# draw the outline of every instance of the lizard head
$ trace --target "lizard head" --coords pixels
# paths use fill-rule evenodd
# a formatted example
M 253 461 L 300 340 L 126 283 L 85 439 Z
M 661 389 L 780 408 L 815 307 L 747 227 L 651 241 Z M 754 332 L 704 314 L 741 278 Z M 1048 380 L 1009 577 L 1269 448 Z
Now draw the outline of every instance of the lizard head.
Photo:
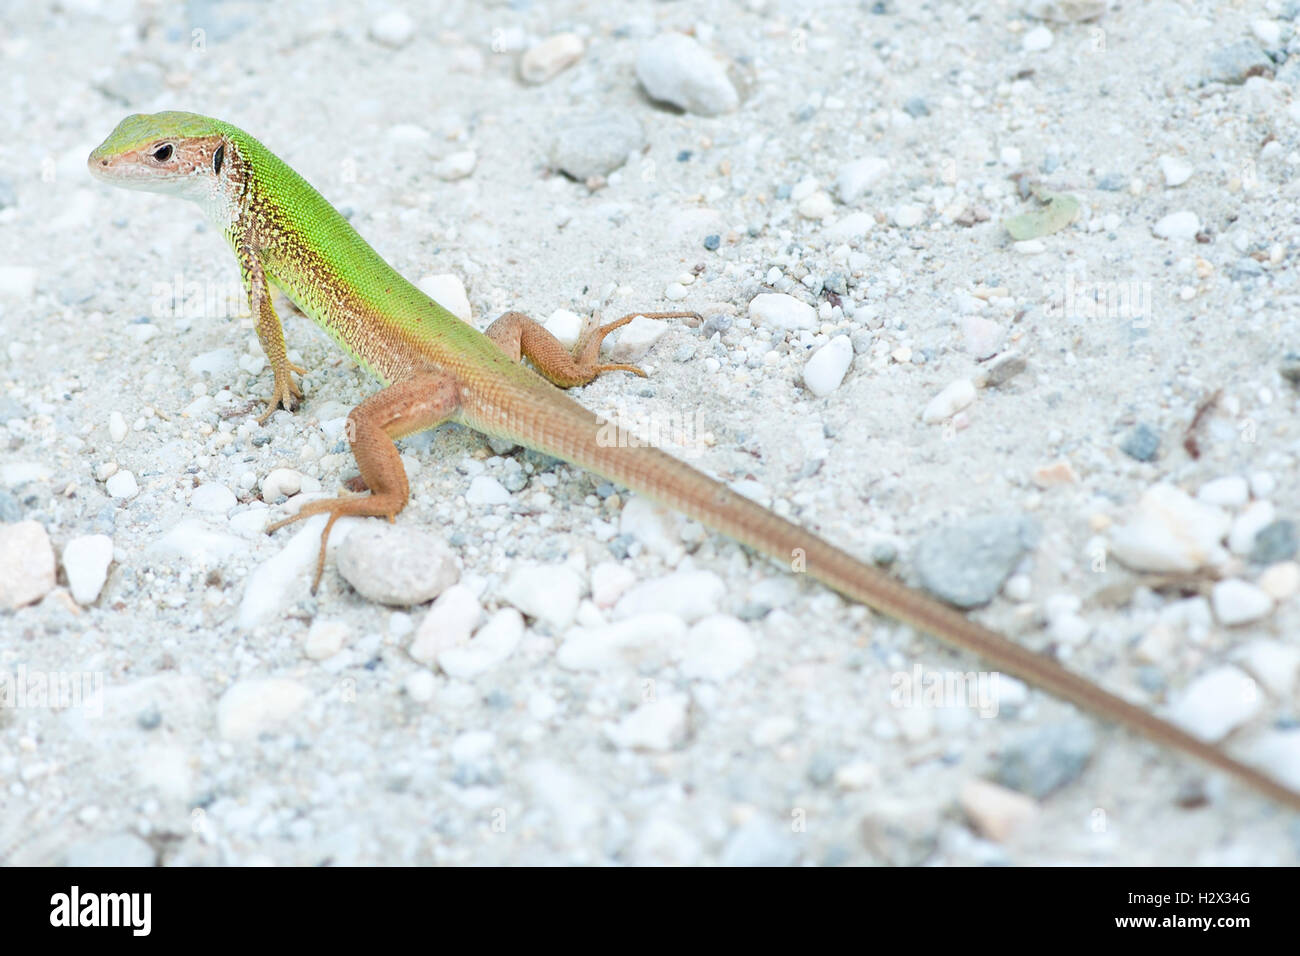
M 151 114 L 133 114 L 123 119 L 103 143 L 91 152 L 87 162 L 89 171 L 94 177 L 117 186 L 172 194 L 198 200 L 211 193 L 222 173 L 222 167 L 230 158 L 225 126 L 214 119 L 193 113 L 170 111 Z

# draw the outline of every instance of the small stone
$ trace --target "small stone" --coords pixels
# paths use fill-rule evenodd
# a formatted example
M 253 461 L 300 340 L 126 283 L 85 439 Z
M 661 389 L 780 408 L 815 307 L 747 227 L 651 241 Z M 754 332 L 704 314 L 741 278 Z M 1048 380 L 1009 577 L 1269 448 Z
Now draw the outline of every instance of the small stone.
M 514 608 L 504 608 L 495 612 L 466 645 L 446 649 L 439 652 L 437 658 L 438 667 L 451 677 L 465 680 L 471 680 L 497 667 L 510 657 L 523 639 L 525 628 L 523 617 Z
M 399 10 L 394 10 L 381 15 L 370 23 L 369 33 L 372 38 L 383 45 L 396 49 L 405 46 L 414 36 L 415 24 L 407 14 Z
M 624 112 L 604 111 L 595 113 L 567 115 L 555 125 L 549 150 L 549 162 L 552 167 L 581 182 L 608 175 L 625 163 L 630 154 L 641 149 L 645 141 L 642 127 L 632 114 Z
M 0 267 L 0 299 L 23 300 L 31 299 L 35 292 L 37 280 L 37 271 L 34 267 L 5 265 Z
M 1249 554 L 1250 560 L 1258 564 L 1271 565 L 1288 560 L 1297 554 L 1297 530 L 1294 522 L 1285 520 L 1276 520 L 1260 529 L 1255 535 L 1253 545 Z
M 841 165 L 836 173 L 835 188 L 840 201 L 846 204 L 852 204 L 860 198 L 889 171 L 889 161 L 878 157 L 867 157 Z
M 238 504 L 235 494 L 222 484 L 214 482 L 206 482 L 195 488 L 191 496 L 190 506 L 200 512 L 219 514 L 226 514 Z
M 1249 555 L 1254 548 L 1258 534 L 1267 526 L 1275 522 L 1275 508 L 1270 501 L 1254 501 L 1238 515 L 1232 523 L 1228 536 L 1228 549 L 1238 555 Z
M 1248 582 L 1231 578 L 1215 583 L 1212 592 L 1212 602 L 1216 618 L 1225 626 L 1233 626 L 1259 620 L 1267 616 L 1272 612 L 1274 604 L 1273 599 L 1262 589 Z
M 499 593 L 501 597 L 527 615 L 545 623 L 555 632 L 562 632 L 572 624 L 583 592 L 583 582 L 577 573 L 565 565 L 534 565 L 514 569 Z
M 63 566 L 73 598 L 82 605 L 89 605 L 97 599 L 107 577 L 107 571 L 113 559 L 113 543 L 111 538 L 103 534 L 73 537 L 63 548 Z
M 1144 423 L 1139 423 L 1128 432 L 1120 444 L 1120 449 L 1126 454 L 1137 461 L 1148 462 L 1155 460 L 1158 454 L 1161 439 L 1159 433 L 1152 427 Z
M 1253 40 L 1241 40 L 1225 47 L 1221 47 L 1209 54 L 1205 61 L 1204 78 L 1205 82 L 1218 82 L 1228 84 L 1241 84 L 1253 76 L 1261 76 L 1272 77 L 1274 70 L 1273 62 L 1268 56 Z
M 367 521 L 353 530 L 340 545 L 337 561 L 338 571 L 358 593 L 369 600 L 392 606 L 412 606 L 432 600 L 459 579 L 459 572 L 454 555 L 439 536 L 414 527 Z
M 998 387 L 1005 384 L 1015 377 L 1024 372 L 1027 367 L 1027 363 L 1024 357 L 1018 353 L 1012 351 L 999 356 L 989 364 L 986 374 L 987 384 L 991 387 Z
M 106 490 L 111 497 L 126 500 L 133 498 L 139 493 L 139 487 L 132 472 L 122 468 L 109 477 L 105 483 Z
M 826 192 L 819 190 L 801 200 L 798 204 L 798 210 L 801 216 L 808 219 L 821 220 L 829 218 L 834 215 L 835 207 L 831 198 Z
M 286 468 L 276 468 L 269 472 L 260 483 L 261 498 L 268 504 L 273 503 L 283 497 L 291 497 L 299 493 L 302 488 L 303 480 L 303 475 L 295 470 Z
M 627 325 L 618 330 L 613 341 L 608 340 L 608 356 L 613 362 L 634 364 L 646 355 L 653 346 L 669 331 L 670 325 L 663 321 L 637 316 Z
M 962 335 L 964 350 L 977 360 L 983 360 L 996 354 L 1002 346 L 1006 331 L 1002 325 L 992 320 L 976 315 L 964 315 L 958 320 Z
M 1070 462 L 1066 459 L 1060 459 L 1053 462 L 1039 466 L 1033 472 L 1032 479 L 1037 486 L 1044 489 L 1061 485 L 1078 483 L 1078 476 Z
M 459 276 L 449 273 L 422 276 L 416 284 L 418 288 L 432 299 L 435 303 L 463 321 L 468 322 L 472 321 L 472 310 L 465 287 Z
M 1157 160 L 1167 187 L 1176 187 L 1186 183 L 1194 171 L 1192 165 L 1179 158 L 1165 155 Z
M 919 205 L 905 203 L 894 207 L 891 213 L 891 221 L 900 228 L 912 228 L 921 224 L 925 215 L 925 210 Z
M 944 600 L 963 608 L 982 606 L 993 598 L 1024 555 L 1036 545 L 1037 532 L 1031 520 L 1021 515 L 998 515 L 972 519 L 929 532 L 918 541 L 913 553 L 913 563 L 924 589 Z
M 1044 26 L 1038 26 L 1026 31 L 1022 39 L 1022 47 L 1027 52 L 1038 52 L 1046 50 L 1051 47 L 1054 38 L 1051 30 Z
M 1077 779 L 1092 757 L 1096 744 L 1095 736 L 1090 726 L 1077 720 L 1042 727 L 1020 737 L 1002 751 L 995 779 L 1001 784 L 1041 800 Z
M 717 234 L 712 234 L 705 237 L 703 241 L 704 248 L 709 251 L 716 251 L 720 246 L 720 236 Z
M 290 679 L 266 678 L 242 680 L 232 686 L 222 695 L 217 708 L 217 722 L 219 735 L 226 740 L 238 741 L 251 739 L 263 733 L 272 731 L 283 725 L 311 699 L 310 689 Z
M 976 394 L 974 386 L 969 379 L 960 379 L 950 384 L 928 402 L 922 413 L 922 421 L 927 424 L 935 424 L 945 422 L 958 412 L 970 405 L 975 400 Z
M 1269 692 L 1282 699 L 1288 698 L 1300 671 L 1300 647 L 1272 640 L 1257 640 L 1239 650 L 1234 656 Z
M 642 704 L 616 724 L 605 726 L 606 737 L 619 748 L 657 751 L 666 751 L 674 749 L 684 741 L 688 727 L 689 697 L 685 694 L 668 694 L 659 699 Z
M 304 645 L 304 653 L 309 659 L 319 661 L 328 659 L 343 649 L 349 634 L 349 627 L 345 622 L 338 620 L 317 619 L 311 624 Z
M 454 584 L 439 595 L 422 621 L 408 650 L 411 657 L 420 663 L 432 664 L 442 651 L 467 644 L 471 635 L 482 619 L 483 610 L 474 592 L 463 584 Z
M 477 153 L 473 150 L 461 150 L 450 154 L 437 162 L 433 168 L 433 174 L 443 181 L 455 181 L 469 176 L 473 171 L 477 163 Z M 454 314 L 459 314 L 445 305 Z
M 466 492 L 465 497 L 468 504 L 478 506 L 493 506 L 507 504 L 511 501 L 511 494 L 495 477 L 488 475 L 478 475 L 471 480 L 469 488 Z
M 1246 504 L 1249 499 L 1249 487 L 1246 479 L 1240 476 L 1226 476 L 1204 483 L 1197 491 L 1197 499 L 1211 505 L 1228 508 L 1238 508 Z
M 1258 578 L 1258 586 L 1276 601 L 1281 602 L 1300 592 L 1300 565 L 1293 561 L 1286 561 L 1267 568 Z
M 756 656 L 756 647 L 748 626 L 738 619 L 725 615 L 712 615 L 702 619 L 691 628 L 686 645 L 686 652 L 681 665 L 683 675 L 690 679 L 700 679 L 718 682 L 726 681 L 741 671 Z
M 1196 213 L 1189 211 L 1179 211 L 1165 216 L 1156 222 L 1152 228 L 1153 234 L 1160 238 L 1175 240 L 1193 240 L 1201 227 Z
M 1232 666 L 1221 666 L 1197 678 L 1179 694 L 1169 712 L 1170 720 L 1195 736 L 1207 742 L 1217 742 L 1256 715 L 1262 706 L 1261 696 L 1255 681 L 1239 669 Z
M 1208 564 L 1216 563 L 1223 557 L 1223 549 L 1220 543 L 1230 527 L 1230 519 L 1223 510 L 1197 501 L 1175 486 L 1157 483 L 1143 494 L 1132 520 L 1111 532 L 1111 551 L 1118 560 L 1134 570 L 1162 572 L 1192 572 Z
M 419 670 L 408 675 L 403 686 L 408 696 L 413 700 L 419 703 L 426 703 L 434 698 L 437 687 L 437 681 L 433 674 L 426 670 Z
M 544 325 L 547 331 L 568 348 L 572 348 L 578 342 L 584 327 L 584 320 L 578 314 L 566 309 L 556 309 L 547 319 Z
M 584 50 L 583 40 L 577 34 L 565 32 L 553 35 L 533 46 L 521 56 L 519 66 L 520 77 L 524 82 L 535 85 L 547 82 L 577 62 L 582 57 Z
M 55 555 L 45 527 L 37 521 L 27 520 L 11 524 L 0 524 L 0 609 L 13 610 L 40 600 L 56 586 Z
M 556 654 L 556 661 L 562 668 L 579 671 L 600 671 L 648 666 L 666 662 L 669 654 L 683 647 L 687 632 L 686 625 L 680 617 L 672 614 L 655 612 L 637 616 L 608 625 L 588 628 L 581 627 L 570 630 Z
M 930 110 L 924 98 L 920 97 L 911 97 L 904 103 L 903 108 L 906 113 L 914 118 L 920 118 L 930 115 Z
M 124 416 L 119 411 L 112 411 L 109 417 L 109 426 L 110 437 L 115 443 L 123 441 L 127 437 L 128 429 Z
M 692 623 L 718 611 L 726 592 L 726 586 L 718 575 L 710 571 L 683 570 L 655 580 L 643 582 L 630 589 L 616 604 L 614 611 L 616 617 L 625 618 L 658 612 L 670 614 Z
M 970 779 L 962 787 L 958 799 L 962 810 L 982 835 L 996 842 L 1006 842 L 1018 831 L 1024 830 L 1037 818 L 1039 811 L 1037 803 L 1028 797 L 981 779 Z
M 750 319 L 757 324 L 786 331 L 814 328 L 817 324 L 816 312 L 812 307 L 788 294 L 780 293 L 764 293 L 756 296 L 750 301 L 748 309 Z
M 648 94 L 654 99 L 672 104 L 683 110 L 705 116 L 714 116 L 735 110 L 739 104 L 738 93 L 728 77 L 726 68 L 695 39 L 678 33 L 662 33 L 642 45 L 638 52 L 635 67 L 637 78 Z
M 838 335 L 814 352 L 803 368 L 803 380 L 806 387 L 816 396 L 820 398 L 827 396 L 840 385 L 853 359 L 853 348 L 850 338 L 845 335 Z

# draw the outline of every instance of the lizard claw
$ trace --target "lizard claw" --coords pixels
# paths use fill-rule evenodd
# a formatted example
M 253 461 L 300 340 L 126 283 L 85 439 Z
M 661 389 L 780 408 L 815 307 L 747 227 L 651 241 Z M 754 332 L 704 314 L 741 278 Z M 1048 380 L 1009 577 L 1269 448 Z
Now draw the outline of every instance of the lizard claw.
M 276 375 L 273 394 L 263 415 L 258 418 L 258 425 L 262 424 L 281 407 L 291 412 L 295 411 L 303 394 L 302 390 L 286 371 L 283 375 Z M 289 369 L 301 374 L 305 371 L 289 363 Z

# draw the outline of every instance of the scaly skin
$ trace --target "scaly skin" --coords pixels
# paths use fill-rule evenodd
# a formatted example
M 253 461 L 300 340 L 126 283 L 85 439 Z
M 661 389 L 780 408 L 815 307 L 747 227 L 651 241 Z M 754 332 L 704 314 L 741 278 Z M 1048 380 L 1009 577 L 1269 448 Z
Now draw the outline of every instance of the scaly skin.
M 598 364 L 600 342 L 631 315 L 592 331 L 571 353 L 530 318 L 507 312 L 483 334 L 454 316 L 394 271 L 312 187 L 254 138 L 227 123 L 194 114 L 170 112 L 127 117 L 87 161 L 94 176 L 117 185 L 176 194 L 197 201 L 234 250 L 275 380 L 268 414 L 300 395 L 285 353 L 283 332 L 271 304 L 269 284 L 278 287 L 387 387 L 352 410 L 349 435 L 369 495 L 310 502 L 269 531 L 311 514 L 328 513 L 315 577 L 318 583 L 331 526 L 341 515 L 396 515 L 407 503 L 408 485 L 393 439 L 452 420 L 563 459 L 674 508 L 778 561 L 802 569 L 841 594 L 895 617 L 1075 705 L 1224 771 L 1292 809 L 1300 809 L 1300 795 L 1212 746 L 883 573 L 656 449 L 608 438 L 611 427 L 556 388 L 585 384 L 603 371 L 635 367 Z M 650 313 L 666 319 L 691 313 Z M 526 356 L 538 372 L 519 363 Z

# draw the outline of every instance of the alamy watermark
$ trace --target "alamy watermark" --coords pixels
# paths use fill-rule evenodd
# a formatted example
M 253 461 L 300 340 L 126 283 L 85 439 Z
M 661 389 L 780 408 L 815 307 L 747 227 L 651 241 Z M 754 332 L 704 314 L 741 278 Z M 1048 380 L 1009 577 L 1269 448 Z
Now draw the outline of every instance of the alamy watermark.
M 30 669 L 20 664 L 14 672 L 0 671 L 0 709 L 39 709 L 62 710 L 75 708 L 83 710 L 90 716 L 99 717 L 103 715 L 104 676 L 102 672 L 50 672 Z
M 151 288 L 151 312 L 154 318 L 223 318 L 246 317 L 251 315 L 248 296 L 238 278 L 227 281 L 186 281 L 183 274 L 178 273 L 168 282 L 154 282 Z
M 1153 316 L 1153 282 L 1136 279 L 1101 282 L 1082 281 L 1068 274 L 1062 287 L 1049 294 L 1044 311 L 1048 318 L 1062 317 L 1075 320 L 1112 319 L 1132 322 L 1136 328 L 1145 328 Z
M 703 416 L 698 408 L 634 414 L 620 405 L 613 416 L 603 419 L 597 429 L 596 439 L 599 447 L 670 447 L 685 458 L 700 454 L 711 441 L 712 436 L 704 429 Z
M 992 718 L 997 716 L 999 708 L 999 672 L 924 671 L 918 663 L 909 671 L 898 671 L 891 675 L 890 702 L 896 708 L 926 707 L 931 708 L 965 708 L 977 711 L 981 717 Z

